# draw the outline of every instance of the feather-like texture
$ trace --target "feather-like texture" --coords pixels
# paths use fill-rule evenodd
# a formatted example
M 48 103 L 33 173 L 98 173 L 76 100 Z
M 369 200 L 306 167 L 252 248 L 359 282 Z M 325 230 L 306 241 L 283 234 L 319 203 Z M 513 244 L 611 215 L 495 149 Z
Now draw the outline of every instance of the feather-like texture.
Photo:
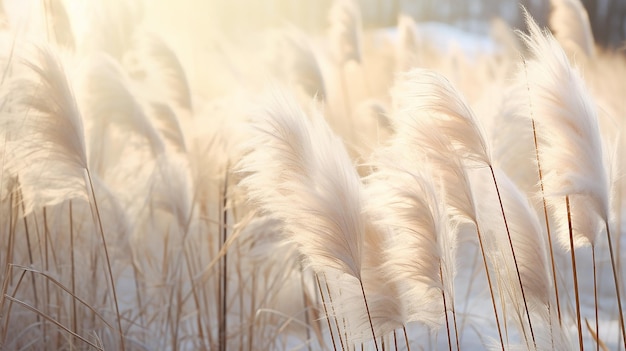
M 45 0 L 48 13 L 45 15 L 49 16 L 48 22 L 52 24 L 52 30 L 54 34 L 54 40 L 57 45 L 72 50 L 75 48 L 75 41 L 72 28 L 69 17 L 62 0 Z
M 314 114 L 310 121 L 305 112 L 294 102 L 294 97 L 276 93 L 262 112 L 256 115 L 252 123 L 254 130 L 238 169 L 247 176 L 240 183 L 246 189 L 251 200 L 284 222 L 288 238 L 296 243 L 307 263 L 317 271 L 324 271 L 330 268 L 349 274 L 361 280 L 361 251 L 364 229 L 364 224 L 361 207 L 361 183 L 342 143 L 332 132 L 319 114 Z
M 84 47 L 98 52 L 103 51 L 120 61 L 128 52 L 132 48 L 134 38 L 142 19 L 141 3 L 136 0 L 123 1 L 91 2 L 90 15 L 91 15 L 90 22 L 82 39 Z
M 143 35 L 141 39 L 135 42 L 135 46 L 132 51 L 134 55 L 129 55 L 140 62 L 134 62 L 140 66 L 131 68 L 131 75 L 135 78 L 146 81 L 151 89 L 158 87 L 164 98 L 170 99 L 175 105 L 188 111 L 192 111 L 193 107 L 191 91 L 186 72 L 175 51 L 162 39 L 156 35 Z
M 556 38 L 564 48 L 573 54 L 581 53 L 590 58 L 594 57 L 595 53 L 595 44 L 587 12 L 582 4 L 580 0 L 551 0 L 552 7 L 549 20 L 551 28 Z
M 433 133 L 428 127 L 428 122 L 414 118 L 406 120 L 401 133 L 397 133 L 393 141 L 394 152 L 406 155 L 413 155 L 410 162 L 419 163 L 427 162 L 433 171 L 432 177 L 445 189 L 444 199 L 449 208 L 449 215 L 460 222 L 468 220 L 475 223 L 477 219 L 476 208 L 471 186 L 465 167 L 463 163 L 447 136 L 440 133 Z
M 392 234 L 390 229 L 367 221 L 364 239 L 362 270 L 362 281 L 366 292 L 369 311 L 369 317 L 363 301 L 359 283 L 353 279 L 340 279 L 330 283 L 341 287 L 341 295 L 333 297 L 338 316 L 345 318 L 350 330 L 346 331 L 351 342 L 360 343 L 371 339 L 371 328 L 369 322 L 370 315 L 376 335 L 385 335 L 405 325 L 408 321 L 407 310 L 404 306 L 398 283 L 390 273 L 384 267 L 386 256 L 385 248 L 389 239 Z M 372 209 L 366 205 L 364 209 L 369 218 Z
M 149 179 L 151 200 L 155 208 L 163 210 L 173 216 L 182 232 L 186 233 L 191 213 L 191 208 L 193 195 L 192 185 L 187 159 L 176 155 L 163 154 L 156 159 L 155 167 Z
M 146 115 L 124 72 L 116 61 L 109 56 L 102 54 L 93 59 L 84 79 L 83 88 L 83 109 L 85 116 L 92 121 L 92 134 L 102 136 L 114 123 L 126 129 L 130 129 L 147 140 L 154 156 L 164 153 L 164 145 L 160 136 Z M 94 137 L 96 144 L 92 146 L 92 161 L 97 162 L 97 153 L 107 151 L 98 144 Z
M 528 120 L 528 108 L 529 102 L 526 83 L 515 85 L 503 92 L 502 101 L 494 117 L 494 123 L 491 128 L 493 137 L 492 142 L 494 164 L 506 173 L 517 186 L 527 194 L 536 192 L 540 189 L 539 184 L 534 137 L 532 127 L 532 122 Z
M 284 34 L 279 35 L 275 40 L 270 65 L 274 73 L 279 76 L 283 76 L 290 83 L 300 87 L 311 97 L 315 96 L 323 100 L 326 98 L 326 91 L 324 79 L 320 65 L 312 45 L 307 37 L 302 33 L 295 29 Z
M 519 78 L 520 84 L 528 84 L 528 89 L 532 103 L 532 110 L 526 115 L 535 117 L 537 134 L 540 140 L 539 148 L 541 165 L 545 173 L 544 180 L 546 194 L 552 201 L 563 202 L 566 195 L 583 195 L 590 204 L 585 205 L 589 212 L 573 217 L 573 222 L 583 220 L 579 217 L 595 218 L 591 213 L 597 213 L 599 219 L 609 220 L 609 177 L 604 163 L 603 146 L 598 123 L 597 109 L 579 73 L 570 64 L 565 53 L 556 40 L 548 33 L 543 33 L 529 16 L 527 20 L 531 35 L 522 35 L 534 58 L 526 63 L 526 72 L 521 72 Z M 578 243 L 586 241 L 593 244 L 597 233 L 588 231 L 583 232 L 577 231 L 574 234 Z M 568 231 L 561 231 L 561 241 L 569 242 L 569 238 L 562 238 Z M 556 215 L 566 221 L 566 211 Z M 528 110 L 528 99 L 520 107 Z
M 53 205 L 70 198 L 86 197 L 84 178 L 84 170 L 88 167 L 82 116 L 78 109 L 71 86 L 60 58 L 49 47 L 37 47 L 32 54 L 33 59 L 23 62 L 29 71 L 11 83 L 10 89 L 4 97 L 5 101 L 3 122 L 9 142 L 7 146 L 7 170 L 10 175 L 17 176 L 23 193 L 26 215 L 36 206 Z
M 437 199 L 432 182 L 427 175 L 410 171 L 398 159 L 388 160 L 377 164 L 377 171 L 369 177 L 367 190 L 368 196 L 368 212 L 375 224 L 391 230 L 392 234 L 385 247 L 385 260 L 383 268 L 398 287 L 407 318 L 404 322 L 419 321 L 433 327 L 439 325 L 443 314 L 443 306 L 441 297 L 442 281 L 440 275 L 440 266 L 442 262 L 443 247 L 441 247 L 442 235 L 446 229 L 440 202 Z
M 393 105 L 396 117 L 394 121 L 397 132 L 401 138 L 406 129 L 403 125 L 410 125 L 419 121 L 420 127 L 446 135 L 454 147 L 463 158 L 475 161 L 483 165 L 491 165 L 490 151 L 482 129 L 472 110 L 454 86 L 442 75 L 427 69 L 416 68 L 402 75 L 392 89 Z
M 549 279 L 546 247 L 540 223 L 536 213 L 529 203 L 526 197 L 509 178 L 505 173 L 497 168 L 496 173 L 505 212 L 513 215 L 507 217 L 512 242 L 514 247 L 522 282 L 529 306 L 543 318 L 547 318 L 547 309 L 550 303 L 551 280 Z M 500 230 L 495 233 L 500 251 L 505 252 L 510 249 L 507 236 Z M 516 273 L 509 276 L 511 282 L 517 280 Z M 519 315 L 523 315 L 523 305 L 519 305 Z M 509 259 L 511 266 L 509 270 L 513 269 L 513 262 Z M 512 283 L 507 286 L 517 286 Z
M 163 104 L 164 103 L 152 102 L 149 109 L 152 113 L 150 114 L 155 125 L 165 141 L 167 141 L 173 148 L 177 152 L 185 153 L 187 149 L 186 144 L 185 137 L 176 114 L 169 105 Z
M 502 224 L 492 219 L 493 214 L 498 214 L 500 210 L 497 202 L 495 189 L 487 184 L 479 185 L 477 189 L 485 199 L 489 198 L 494 200 L 480 202 L 480 223 L 487 229 L 486 242 L 487 254 L 495 270 L 496 277 L 500 287 L 500 293 L 504 294 L 514 313 L 510 314 L 520 329 L 526 329 L 527 342 L 531 343 L 523 296 L 525 296 L 532 319 L 533 328 L 538 349 L 552 349 L 551 341 L 558 344 L 567 342 L 566 331 L 562 330 L 551 306 L 552 282 L 549 272 L 548 256 L 544 234 L 535 210 L 531 206 L 528 199 L 502 170 L 495 169 L 496 175 L 505 212 L 512 215 L 506 217 L 519 271 L 518 277 L 511 253 L 510 243 Z M 519 284 L 520 278 L 524 288 L 524 295 L 522 295 Z
M 333 52 L 333 58 L 341 64 L 351 61 L 359 63 L 362 61 L 361 34 L 361 15 L 359 6 L 357 2 L 353 0 L 335 0 L 330 11 L 330 34 L 329 32 L 331 49 Z

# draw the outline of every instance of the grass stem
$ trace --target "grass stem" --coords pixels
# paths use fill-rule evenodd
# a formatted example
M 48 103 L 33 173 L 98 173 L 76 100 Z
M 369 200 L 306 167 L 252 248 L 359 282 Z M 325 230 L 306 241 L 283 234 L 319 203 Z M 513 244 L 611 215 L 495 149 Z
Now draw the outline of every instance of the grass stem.
M 617 269 L 615 261 L 611 236 L 609 225 L 607 219 L 605 219 L 605 225 L 607 236 L 608 243 L 608 247 L 610 255 L 612 270 L 614 280 L 616 295 L 618 306 L 618 313 L 620 322 L 621 332 L 623 343 L 624 348 L 626 349 L 626 333 L 624 321 L 623 310 L 620 291 L 618 286 L 620 285 L 617 273 Z
M 366 309 L 372 334 L 375 347 L 377 351 L 379 350 L 373 325 L 370 312 L 369 307 L 367 300 L 366 295 L 362 281 L 362 280 L 359 279 L 359 281 Z
M 110 257 L 107 246 L 101 218 L 94 189 L 91 175 L 89 169 L 85 168 L 86 175 L 93 200 L 95 209 L 95 214 L 97 219 L 97 223 L 103 246 L 103 248 L 107 265 L 107 270 L 111 284 L 114 306 L 115 304 L 116 317 L 120 341 L 120 347 L 121 351 L 125 351 L 125 344 L 124 335 L 121 323 L 121 317 L 115 284 L 115 280 L 113 275 Z
M 337 349 L 334 335 L 330 320 L 330 316 L 328 312 L 326 301 L 321 285 L 320 278 L 319 280 L 319 275 L 315 272 L 315 276 L 320 295 L 321 299 L 322 299 L 322 303 L 328 325 L 330 336 L 334 351 L 337 351 Z
M 571 257 L 574 288 L 575 295 L 576 313 L 578 333 L 579 349 L 582 351 L 584 348 L 583 341 L 581 320 L 580 301 L 578 283 L 577 271 L 575 254 L 573 236 L 573 229 L 571 215 L 570 203 L 569 196 L 566 196 L 566 203 L 568 223 L 569 234 L 570 248 Z
M 536 350 L 536 342 L 533 329 L 529 310 L 524 288 L 522 281 L 518 263 L 516 258 L 515 251 L 513 244 L 512 239 L 506 218 L 506 216 L 499 189 L 495 174 L 492 165 L 489 166 L 498 198 L 503 219 L 505 226 L 510 247 L 517 275 L 526 313 L 529 325 L 530 332 L 534 347 Z

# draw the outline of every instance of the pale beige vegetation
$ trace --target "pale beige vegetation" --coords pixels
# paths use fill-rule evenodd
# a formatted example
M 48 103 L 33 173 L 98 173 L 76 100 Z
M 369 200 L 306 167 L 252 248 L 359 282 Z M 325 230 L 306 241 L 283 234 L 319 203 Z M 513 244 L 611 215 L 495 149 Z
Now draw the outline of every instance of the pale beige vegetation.
M 220 26 L 235 19 L 240 8 L 189 0 L 175 6 L 167 1 L 49 0 L 20 2 L 5 1 L 0 39 L 0 350 L 436 350 L 516 350 L 625 349 L 624 304 L 623 182 L 626 61 L 622 52 L 595 47 L 584 10 L 577 0 L 553 1 L 552 34 L 537 27 L 529 17 L 529 33 L 516 33 L 502 21 L 492 22 L 488 49 L 471 51 L 461 44 L 439 42 L 419 23 L 405 15 L 399 16 L 397 31 L 364 29 L 356 1 L 335 0 L 326 31 L 309 31 L 284 23 L 260 30 L 225 30 Z M 270 11 L 257 5 L 247 11 Z

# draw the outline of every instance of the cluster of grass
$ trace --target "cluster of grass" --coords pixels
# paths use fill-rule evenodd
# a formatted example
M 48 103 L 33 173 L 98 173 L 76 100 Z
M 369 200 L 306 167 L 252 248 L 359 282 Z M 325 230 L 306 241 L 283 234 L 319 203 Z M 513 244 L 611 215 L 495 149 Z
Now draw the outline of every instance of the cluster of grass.
M 43 0 L 5 7 L 0 38 L 0 301 L 0 350 L 315 350 L 522 349 L 535 350 L 625 350 L 622 219 L 624 140 L 626 61 L 623 54 L 595 47 L 584 10 L 578 0 L 552 0 L 551 33 L 540 30 L 529 16 L 527 33 L 516 33 L 498 20 L 492 24 L 488 49 L 481 51 L 447 45 L 408 17 L 400 16 L 396 31 L 362 30 L 358 5 L 352 1 L 336 1 L 330 11 L 328 33 L 306 33 L 292 26 L 255 33 L 221 35 L 220 29 L 193 30 L 193 7 L 184 10 L 130 1 Z

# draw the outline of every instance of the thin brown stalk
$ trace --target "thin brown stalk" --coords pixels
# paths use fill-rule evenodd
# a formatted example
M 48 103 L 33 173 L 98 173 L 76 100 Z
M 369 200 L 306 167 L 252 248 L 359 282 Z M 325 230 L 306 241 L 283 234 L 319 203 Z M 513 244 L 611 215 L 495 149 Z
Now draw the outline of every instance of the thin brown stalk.
M 244 312 L 245 297 L 242 291 L 245 280 L 243 276 L 242 267 L 243 256 L 241 252 L 241 241 L 237 241 L 236 250 L 237 253 L 236 268 L 237 279 L 239 283 L 239 310 Z M 243 351 L 244 343 L 244 333 L 240 332 L 239 335 L 239 351 Z M 241 326 L 245 325 L 245 318 L 244 313 L 239 313 L 239 325 Z
M 505 350 L 502 332 L 499 319 L 493 287 L 489 271 L 488 265 L 481 233 L 478 224 L 476 224 L 477 235 L 478 239 L 486 275 L 491 299 L 494 312 L 495 319 L 497 326 L 500 343 L 503 351 Z
M 75 282 L 76 278 L 75 269 L 75 261 L 74 240 L 73 213 L 72 200 L 69 200 L 69 221 L 70 233 L 69 231 L 70 239 L 70 252 L 71 280 L 71 292 L 73 296 L 76 296 L 76 286 Z M 73 333 L 77 333 L 77 313 L 76 300 L 72 298 L 72 314 L 71 329 Z M 73 338 L 69 340 L 73 345 Z
M 341 333 L 341 329 L 338 321 L 337 314 L 335 310 L 334 304 L 331 291 L 325 273 L 324 274 L 324 280 L 327 292 L 328 292 L 329 304 L 331 308 L 336 327 L 337 328 L 338 336 L 340 343 L 342 351 L 346 351 L 346 347 L 343 340 Z M 347 339 L 346 342 L 347 344 Z
M 323 307 L 326 317 L 333 347 L 334 351 L 337 351 L 337 349 L 333 331 L 330 320 L 330 315 L 329 315 L 325 299 L 322 289 L 321 284 L 318 273 L 315 273 L 316 280 L 322 302 Z
M 490 164 L 489 166 L 492 176 L 497 194 L 506 231 L 514 263 L 516 270 L 521 292 L 526 314 L 528 319 L 530 332 L 534 347 L 536 350 L 536 343 L 533 329 L 530 314 L 520 273 L 511 236 L 502 201 L 498 185 L 493 168 Z
M 350 346 L 348 336 L 348 328 L 345 317 L 342 317 L 342 322 L 344 330 L 344 336 L 347 350 L 349 351 L 350 350 Z
M 45 206 L 43 209 L 44 231 L 44 270 L 49 273 L 49 251 L 48 247 L 50 242 L 50 236 L 48 224 L 47 219 L 47 210 Z M 49 283 L 46 279 L 45 286 L 45 296 L 46 294 L 45 302 L 45 311 L 43 312 L 48 312 L 50 304 L 50 288 Z M 43 322 L 43 340 L 46 341 L 48 332 L 47 331 L 47 323 Z M 44 350 L 48 350 L 48 344 L 44 342 Z
M 22 190 L 21 191 L 21 187 L 18 187 L 18 198 L 22 209 L 23 217 L 23 221 L 27 246 L 28 256 L 30 266 L 34 266 L 34 261 L 32 251 L 33 249 L 31 244 L 30 235 L 30 231 L 26 214 Z M 35 277 L 31 274 L 31 282 L 32 286 L 34 303 L 34 307 L 37 308 L 38 301 L 38 297 Z M 37 314 L 37 323 L 40 323 L 40 318 Z
M 251 315 L 254 319 L 256 308 L 255 303 L 256 305 L 256 294 L 255 292 L 257 291 L 256 286 L 256 274 L 252 274 L 252 280 L 251 285 L 252 285 L 250 301 Z M 254 340 L 254 328 L 255 324 L 253 319 L 249 324 L 250 324 L 249 329 L 248 346 L 248 350 L 251 351 L 253 350 Z
M 594 300 L 595 312 L 595 331 L 599 338 L 599 324 L 598 307 L 597 280 L 596 258 L 595 253 L 595 247 L 596 246 L 592 245 L 592 255 L 593 277 Z M 596 351 L 599 351 L 600 346 L 598 342 L 596 342 Z
M 395 328 L 393 332 L 393 336 L 394 342 L 395 350 L 399 350 L 398 345 L 397 336 L 397 332 Z
M 407 348 L 407 351 L 410 351 L 410 344 L 406 328 L 406 326 L 403 326 L 403 331 Z
M 225 251 L 222 256 L 222 263 L 220 275 L 220 295 L 221 299 L 220 304 L 220 314 L 219 337 L 219 347 L 221 351 L 226 351 L 227 335 L 227 265 L 227 252 Z M 226 244 L 228 232 L 227 228 L 228 218 L 227 204 L 228 180 L 228 166 L 225 175 L 221 206 L 222 213 L 221 214 L 222 218 L 221 225 L 221 248 Z
M 9 223 L 8 248 L 8 252 L 6 257 L 5 267 L 7 267 L 13 263 L 13 258 L 15 246 L 15 236 L 17 217 L 17 213 L 14 213 L 14 195 L 12 191 L 10 196 L 9 217 Z M 5 281 L 8 281 L 8 285 L 12 285 L 12 276 L 9 271 L 9 275 L 5 276 Z
M 73 337 L 78 339 L 82 341 L 97 350 L 102 350 L 104 349 L 86 339 L 78 334 L 74 333 L 66 327 L 57 321 L 53 318 L 45 314 L 34 307 L 30 305 L 11 296 L 6 296 L 6 299 L 16 303 L 37 314 L 41 316 L 48 321 L 54 324 L 65 331 Z
M 142 291 L 140 283 L 140 276 L 139 271 L 133 257 L 131 264 L 133 274 L 133 278 L 135 286 L 135 297 L 137 301 L 137 310 L 142 312 L 143 308 L 143 303 L 141 297 L 141 291 Z M 142 327 L 146 327 L 143 313 L 139 313 L 139 322 Z M 131 256 L 134 256 L 134 252 L 131 252 Z
M 588 320 L 586 318 L 585 321 L 587 328 L 595 342 L 597 343 L 598 347 L 599 348 L 600 348 L 604 351 L 609 351 L 609 350 L 605 343 L 601 340 L 597 334 L 591 327 Z
M 566 196 L 566 203 L 568 223 L 569 234 L 570 244 L 570 249 L 572 265 L 573 280 L 574 286 L 576 309 L 577 324 L 578 332 L 578 336 L 579 348 L 581 351 L 584 349 L 582 331 L 581 319 L 580 302 L 579 293 L 577 272 L 575 255 L 573 237 L 573 230 L 571 216 L 569 196 Z
M 112 330 L 114 329 L 95 308 L 91 306 L 84 300 L 77 296 L 72 295 L 71 290 L 66 287 L 53 277 L 49 274 L 25 266 L 12 264 L 8 269 L 18 269 L 22 271 L 22 275 L 28 273 L 40 275 L 53 284 L 71 296 L 84 307 L 88 309 L 107 327 Z M 16 295 L 19 284 L 17 285 L 12 295 Z M 4 290 L 3 293 L 7 293 Z
M 191 285 L 191 289 L 196 311 L 201 311 L 201 308 L 197 291 L 193 283 L 192 265 L 188 250 L 184 248 L 183 252 L 186 264 L 189 280 L 192 284 Z M 206 339 L 205 339 L 203 323 L 202 322 L 202 314 L 197 312 L 196 317 L 196 323 L 198 331 L 198 337 L 201 342 L 201 350 L 207 350 L 205 343 Z
M 371 329 L 375 348 L 377 351 L 379 350 L 373 325 L 370 312 L 369 310 L 369 306 L 367 300 L 362 280 L 359 279 L 359 281 L 361 288 L 364 301 Z
M 445 316 L 447 335 L 447 339 L 448 343 L 449 351 L 452 351 L 452 345 L 449 318 L 447 312 L 447 303 L 445 295 L 445 290 L 443 282 L 443 276 L 441 264 L 440 263 L 439 269 L 440 273 L 440 277 L 442 285 L 441 294 L 442 292 L 443 308 L 444 316 Z
M 545 193 L 543 181 L 543 176 L 541 167 L 539 159 L 539 155 L 536 132 L 534 118 L 532 122 L 533 131 L 535 143 L 536 158 L 538 167 L 538 172 L 540 180 L 540 186 L 542 197 L 544 215 L 546 226 L 547 235 L 551 265 L 554 288 L 559 324 L 562 324 L 561 310 L 560 305 L 559 293 L 557 279 L 556 267 L 554 257 L 554 252 L 551 235 L 547 206 L 547 202 L 545 197 Z
M 458 350 L 460 351 L 461 349 L 459 340 L 457 323 L 456 312 L 454 305 L 453 303 L 452 310 L 453 323 L 455 330 L 455 337 L 456 341 L 457 349 Z
M 6 299 L 9 299 L 9 306 L 8 304 L 6 315 L 4 315 L 4 324 L 2 338 L 0 341 L 0 345 L 5 345 L 8 331 L 10 318 L 13 305 L 11 300 L 8 298 L 11 296 L 15 296 L 25 276 L 26 271 L 22 271 L 20 275 L 16 285 L 13 289 L 12 295 L 7 294 L 8 285 L 3 285 L 2 295 L 0 301 L 0 312 L 4 311 L 4 306 Z M 11 274 L 13 264 L 7 266 L 6 273 Z M 5 278 L 5 282 L 7 281 Z
M 605 219 L 605 226 L 607 235 L 608 243 L 613 275 L 615 285 L 616 295 L 618 306 L 618 310 L 620 322 L 621 332 L 622 335 L 624 348 L 626 349 L 626 333 L 624 321 L 623 311 L 620 292 L 619 287 L 619 282 L 613 249 L 613 248 L 608 220 Z
M 300 280 L 302 293 L 302 297 L 304 310 L 305 324 L 307 343 L 307 347 L 308 351 L 311 351 L 311 332 L 309 327 L 311 324 L 310 322 L 308 302 L 306 294 L 306 287 L 304 279 L 304 271 L 301 263 L 300 265 Z
M 176 298 L 176 314 L 174 322 L 175 322 L 174 327 L 174 335 L 173 340 L 174 346 L 173 351 L 177 351 L 180 343 L 179 337 L 180 325 L 181 318 L 183 305 L 181 302 L 181 294 L 182 278 L 179 274 L 178 276 L 175 290 Z
M 510 344 L 510 340 L 508 331 L 507 314 L 505 300 L 504 293 L 502 290 L 501 283 L 500 279 L 496 281 L 497 285 L 499 294 L 498 295 L 500 300 L 500 304 L 502 307 L 502 311 L 503 319 L 502 317 L 503 328 L 505 336 L 507 348 Z M 527 339 L 525 332 L 525 329 L 522 329 L 525 339 Z
M 540 160 L 539 148 L 535 122 L 533 114 L 533 109 L 526 67 L 526 61 L 522 56 L 522 59 L 526 76 L 527 90 L 529 98 L 529 107 L 532 126 L 536 160 L 543 206 L 544 217 L 546 225 L 546 229 L 548 242 L 552 273 L 554 288 L 559 324 L 562 324 L 561 312 L 556 270 L 552 240 L 549 222 L 549 218 L 548 213 L 543 180 L 543 173 Z
M 115 307 L 117 324 L 118 328 L 119 336 L 121 344 L 121 350 L 125 351 L 125 343 L 123 331 L 121 323 L 121 317 L 115 284 L 114 276 L 113 276 L 111 263 L 105 236 L 96 198 L 92 180 L 89 169 L 85 168 L 90 190 L 93 198 L 96 216 L 106 261 L 108 274 L 111 281 L 112 294 Z

